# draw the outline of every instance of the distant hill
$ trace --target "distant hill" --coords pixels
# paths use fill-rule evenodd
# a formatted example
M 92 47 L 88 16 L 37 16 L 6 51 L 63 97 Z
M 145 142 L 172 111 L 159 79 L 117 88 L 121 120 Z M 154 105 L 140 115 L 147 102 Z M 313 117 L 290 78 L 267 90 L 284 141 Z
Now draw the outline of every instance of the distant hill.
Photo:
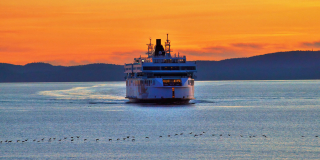
M 24 66 L 1 63 L 0 66 L 0 82 L 78 82 L 101 81 L 119 81 L 124 80 L 124 76 L 123 72 L 124 70 L 122 65 L 104 64 L 91 64 L 87 65 L 64 67 L 66 66 L 53 66 L 49 64 L 45 63 L 31 63 Z
M 320 51 L 291 51 L 289 52 L 281 52 L 268 54 L 245 58 L 238 58 L 219 61 L 196 61 L 197 65 L 197 80 L 287 80 L 310 79 L 320 79 Z M 91 64 L 87 65 L 64 67 L 66 66 L 55 66 L 45 63 L 31 63 L 24 66 L 0 63 L 0 82 L 78 82 L 101 81 L 124 81 L 124 70 L 122 65 L 104 64 Z
M 240 58 L 230 59 L 219 61 L 197 61 L 198 72 L 198 76 L 199 80 L 287 80 L 310 79 L 320 79 L 320 51 L 291 51 L 289 52 L 280 52 L 262 55 L 246 58 Z

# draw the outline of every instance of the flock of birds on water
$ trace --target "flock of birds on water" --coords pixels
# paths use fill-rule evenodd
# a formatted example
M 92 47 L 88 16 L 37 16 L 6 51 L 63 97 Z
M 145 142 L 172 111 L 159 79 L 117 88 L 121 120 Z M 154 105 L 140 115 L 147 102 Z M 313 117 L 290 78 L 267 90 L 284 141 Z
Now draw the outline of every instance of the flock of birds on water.
M 58 138 L 52 137 L 54 138 L 48 138 L 32 139 L 26 138 L 28 139 L 8 140 L 8 139 L 0 141 L 0 144 L 7 143 L 18 143 L 35 142 L 39 143 L 48 142 L 55 142 L 53 141 L 60 142 L 72 142 L 87 142 L 91 141 L 96 142 L 98 143 L 99 141 L 104 140 L 109 142 L 116 141 L 130 141 L 135 142 L 137 140 L 147 139 L 147 140 L 152 138 L 149 136 L 142 137 L 136 138 L 135 136 L 127 136 L 120 138 L 111 138 L 107 139 L 103 138 L 104 139 L 96 138 L 92 139 L 84 138 L 85 139 L 79 138 L 82 136 L 72 136 L 70 137 Z M 242 134 L 236 136 L 243 138 L 269 138 L 267 135 L 240 135 Z M 195 137 L 193 138 L 205 136 L 206 132 L 196 133 L 191 132 L 186 134 L 190 136 L 188 137 L 193 137 Z M 170 135 L 170 134 L 163 136 L 162 135 L 155 137 L 151 137 L 154 138 L 162 138 L 169 137 L 167 138 L 173 137 L 180 136 L 184 135 L 184 133 L 178 133 Z M 206 134 L 212 137 L 232 137 L 232 135 L 230 134 Z M 316 135 L 315 137 L 316 139 L 320 136 Z M 302 138 L 307 136 L 301 136 Z

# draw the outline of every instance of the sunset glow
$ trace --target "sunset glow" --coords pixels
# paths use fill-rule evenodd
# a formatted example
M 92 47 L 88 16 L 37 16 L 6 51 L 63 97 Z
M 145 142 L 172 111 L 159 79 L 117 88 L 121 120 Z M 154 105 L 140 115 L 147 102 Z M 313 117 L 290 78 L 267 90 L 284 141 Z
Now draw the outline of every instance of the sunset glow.
M 231 58 L 246 57 L 280 51 L 303 50 L 320 50 L 320 1 L 312 0 L 295 0 L 285 1 L 271 0 L 267 1 L 255 0 L 233 0 L 225 1 L 213 0 L 209 1 L 205 0 L 152 1 L 140 0 L 131 1 L 123 0 L 112 1 L 108 0 L 75 0 L 53 1 L 27 0 L 0 0 L 0 63 L 7 63 L 24 65 L 33 62 L 46 62 L 55 65 L 75 65 L 93 63 L 107 63 L 118 64 L 131 63 L 132 59 L 141 55 L 145 56 L 150 36 L 154 42 L 159 38 L 164 40 L 169 32 L 173 52 L 187 55 L 187 60 L 219 60 Z

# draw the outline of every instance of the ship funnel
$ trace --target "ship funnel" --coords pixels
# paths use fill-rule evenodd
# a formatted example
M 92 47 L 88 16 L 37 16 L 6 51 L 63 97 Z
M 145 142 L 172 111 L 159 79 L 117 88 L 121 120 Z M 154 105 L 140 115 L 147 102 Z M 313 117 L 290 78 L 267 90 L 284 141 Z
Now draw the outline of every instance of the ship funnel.
M 161 44 L 161 39 L 156 39 L 155 54 L 155 56 L 164 56 L 165 55 L 164 48 Z
M 161 43 L 161 39 L 156 39 L 156 45 L 158 46 L 159 45 L 160 47 Z

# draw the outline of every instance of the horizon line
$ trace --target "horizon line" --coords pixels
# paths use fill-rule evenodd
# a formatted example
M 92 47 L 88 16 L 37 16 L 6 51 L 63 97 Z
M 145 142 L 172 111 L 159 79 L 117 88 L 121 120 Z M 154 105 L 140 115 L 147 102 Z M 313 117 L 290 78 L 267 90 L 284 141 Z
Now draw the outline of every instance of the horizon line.
M 269 53 L 259 55 L 255 55 L 250 57 L 242 57 L 228 58 L 220 60 L 193 60 L 190 62 L 195 61 L 213 61 L 217 62 L 226 60 L 237 59 L 248 58 L 260 56 L 271 54 L 279 53 L 292 52 L 319 52 L 320 50 L 292 50 L 290 51 L 281 51 Z M 120 66 L 124 64 L 116 64 L 108 63 L 94 62 L 85 64 L 73 65 L 54 65 L 49 62 L 44 62 L 38 61 L 40 62 L 33 62 L 27 63 L 23 65 L 7 63 L 3 62 L 0 62 L 0 64 L 7 64 L 21 66 L 25 66 L 29 64 L 36 64 L 38 63 L 49 64 L 53 66 L 72 67 L 73 66 L 82 66 L 94 64 L 105 64 L 114 65 L 118 65 Z

